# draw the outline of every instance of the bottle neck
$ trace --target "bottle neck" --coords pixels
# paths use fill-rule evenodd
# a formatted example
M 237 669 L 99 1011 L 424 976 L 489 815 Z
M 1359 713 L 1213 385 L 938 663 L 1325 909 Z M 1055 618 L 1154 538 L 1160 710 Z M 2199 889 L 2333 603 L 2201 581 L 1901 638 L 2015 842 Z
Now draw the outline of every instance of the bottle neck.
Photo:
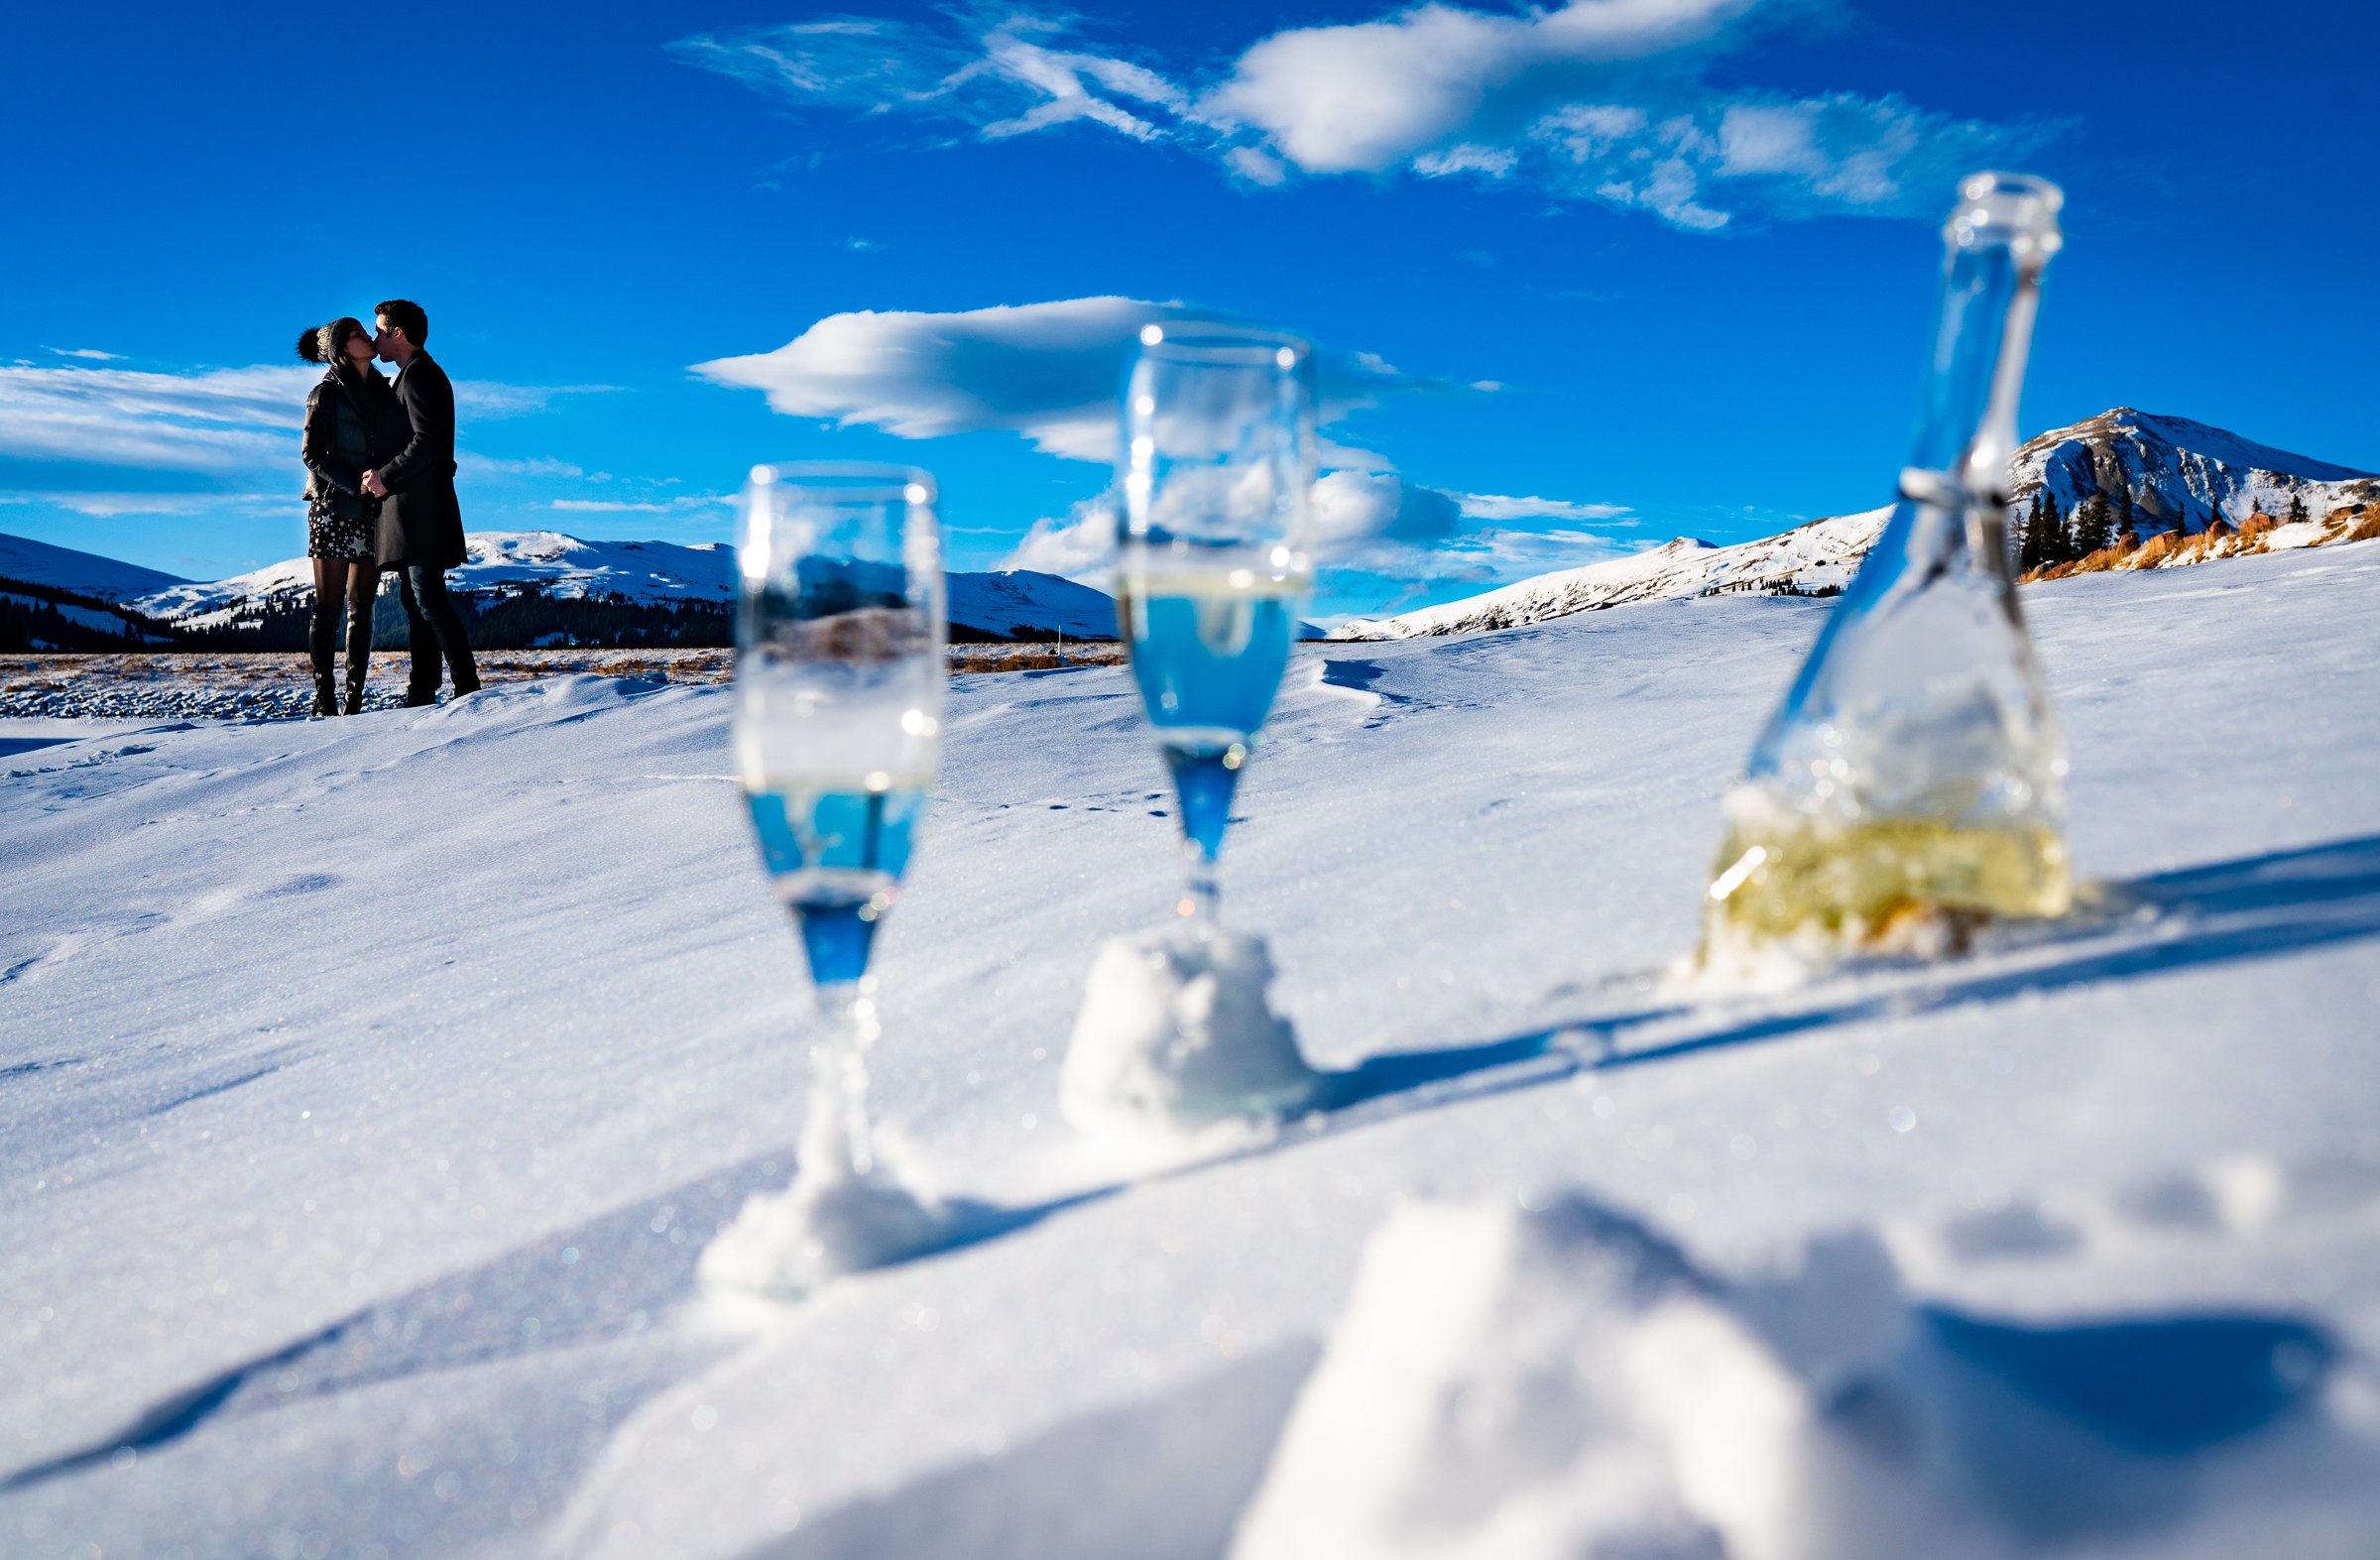
M 1956 482 L 1973 504 L 1990 505 L 2005 503 L 2009 461 L 2014 454 L 2017 405 L 2021 393 L 2044 257 L 2005 242 L 1987 240 L 1955 247 L 1948 265 L 1935 352 L 1912 457 L 1912 488 L 1919 473 L 1941 474 Z M 1909 492 L 1910 497 L 1936 499 L 1938 492 Z

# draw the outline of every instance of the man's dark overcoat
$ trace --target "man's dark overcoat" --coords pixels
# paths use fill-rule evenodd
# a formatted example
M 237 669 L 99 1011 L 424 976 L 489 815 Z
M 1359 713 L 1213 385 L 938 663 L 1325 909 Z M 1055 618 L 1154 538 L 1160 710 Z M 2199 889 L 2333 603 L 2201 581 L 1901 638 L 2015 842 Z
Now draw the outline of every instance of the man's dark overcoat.
M 466 543 L 455 487 L 455 402 L 451 381 L 425 351 L 416 353 L 397 377 L 394 391 L 410 424 L 410 437 L 403 449 L 378 469 L 390 496 L 381 506 L 377 534 L 377 552 L 381 565 L 412 564 L 451 569 L 466 561 Z

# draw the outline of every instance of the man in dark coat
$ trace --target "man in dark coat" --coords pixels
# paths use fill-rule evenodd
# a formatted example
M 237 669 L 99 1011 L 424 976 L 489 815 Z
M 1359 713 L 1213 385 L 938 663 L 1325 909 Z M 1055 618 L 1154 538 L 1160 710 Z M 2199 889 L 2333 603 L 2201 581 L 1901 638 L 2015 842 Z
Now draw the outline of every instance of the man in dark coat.
M 465 630 L 447 592 L 444 571 L 466 561 L 465 540 L 454 482 L 455 402 L 451 381 L 423 349 L 427 328 L 426 312 L 411 300 L 391 300 L 376 306 L 376 345 L 380 358 L 396 366 L 395 393 L 410 424 L 411 435 L 401 451 L 364 477 L 365 492 L 383 499 L 375 543 L 382 568 L 399 568 L 400 595 L 408 616 L 412 661 L 408 705 L 433 704 L 440 679 L 441 651 L 457 696 L 475 691 L 480 685 Z

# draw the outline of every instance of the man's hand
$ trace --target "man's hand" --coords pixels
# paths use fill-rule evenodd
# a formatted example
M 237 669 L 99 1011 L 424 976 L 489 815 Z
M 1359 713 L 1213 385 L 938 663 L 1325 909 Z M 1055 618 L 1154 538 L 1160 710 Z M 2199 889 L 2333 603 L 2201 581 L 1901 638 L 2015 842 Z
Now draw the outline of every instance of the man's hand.
M 364 472 L 362 479 L 362 490 L 366 495 L 376 498 L 386 498 L 389 491 L 383 483 L 377 470 Z

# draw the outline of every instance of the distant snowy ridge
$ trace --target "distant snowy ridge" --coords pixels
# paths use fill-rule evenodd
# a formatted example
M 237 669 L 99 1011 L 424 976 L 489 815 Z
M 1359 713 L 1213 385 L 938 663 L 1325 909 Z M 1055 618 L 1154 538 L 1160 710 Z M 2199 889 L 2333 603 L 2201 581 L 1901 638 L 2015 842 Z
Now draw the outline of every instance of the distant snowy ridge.
M 1643 552 L 1536 577 L 1481 595 L 1391 618 L 1349 620 L 1333 634 L 1340 640 L 1388 640 L 1515 627 L 1586 611 L 1640 602 L 1726 593 L 1830 593 L 1842 589 L 1879 534 L 1890 510 L 1886 508 L 1819 520 L 1774 537 L 1725 547 L 1685 537 Z
M 2321 527 L 2329 516 L 2380 502 L 2380 476 L 2292 454 L 2193 420 L 2117 408 L 2073 425 L 2044 432 L 2021 446 L 2011 461 L 2011 493 L 2020 515 L 2044 487 L 2067 515 L 2089 493 L 2130 491 L 2142 530 L 2202 532 L 2218 520 L 2234 528 L 2259 515 L 2281 519 L 2296 499 L 2311 517 L 2306 527 L 2280 539 L 2279 544 L 2311 544 L 2354 534 L 2350 526 Z M 1646 552 L 1538 576 L 1488 593 L 1394 617 L 1349 620 L 1331 636 L 1341 640 L 1386 640 L 1508 628 L 1616 605 L 1735 592 L 1829 593 L 1844 584 L 1880 534 L 1890 506 L 1857 514 L 1822 519 L 1773 537 L 1726 547 L 1684 537 Z M 2204 561 L 2239 549 L 2196 546 L 2161 552 L 2148 565 Z
M 0 535 L 0 578 L 56 589 L 104 601 L 124 601 L 185 582 L 177 576 L 96 554 L 14 536 Z
M 723 614 L 733 608 L 736 588 L 735 550 L 727 543 L 592 540 L 550 531 L 474 533 L 467 537 L 467 560 L 449 576 L 454 593 L 482 602 L 534 591 L 556 603 L 622 601 L 645 606 L 708 608 Z M 955 629 L 998 638 L 1112 638 L 1116 632 L 1113 601 L 1100 591 L 1051 575 L 1017 569 L 1004 572 L 959 572 L 948 575 L 949 619 Z M 191 629 L 221 629 L 270 608 L 287 608 L 311 599 L 311 561 L 300 556 L 222 581 L 178 583 L 153 590 L 132 604 L 152 616 Z

